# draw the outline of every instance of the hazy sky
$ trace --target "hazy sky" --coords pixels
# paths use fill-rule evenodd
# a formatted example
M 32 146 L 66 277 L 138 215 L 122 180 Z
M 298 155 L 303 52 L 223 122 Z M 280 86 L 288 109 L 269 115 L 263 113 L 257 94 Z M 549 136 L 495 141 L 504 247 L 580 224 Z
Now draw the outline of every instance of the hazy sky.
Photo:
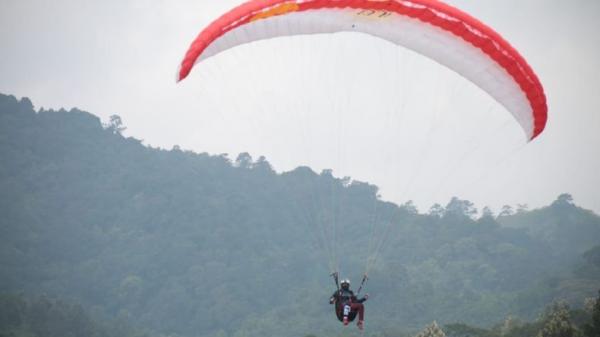
M 448 1 L 493 27 L 520 51 L 540 77 L 548 96 L 549 122 L 545 133 L 528 145 L 519 126 L 501 106 L 466 80 L 436 63 L 387 42 L 359 34 L 344 34 L 287 38 L 265 41 L 228 51 L 202 64 L 182 83 L 174 84 L 176 68 L 189 44 L 206 24 L 241 1 L 235 0 L 136 1 L 114 0 L 0 0 L 0 92 L 30 98 L 38 108 L 81 108 L 107 120 L 110 115 L 119 114 L 128 128 L 126 135 L 138 138 L 151 146 L 169 148 L 176 144 L 195 152 L 228 153 L 234 160 L 238 153 L 248 151 L 256 158 L 264 154 L 278 172 L 301 165 L 335 169 L 333 173 L 380 185 L 384 199 L 403 202 L 412 198 L 423 212 L 436 202 L 444 204 L 454 195 L 473 201 L 480 207 L 489 205 L 497 211 L 504 204 L 547 205 L 562 192 L 572 193 L 577 203 L 600 213 L 600 21 L 600 1 L 520 0 L 491 1 L 459 0 Z

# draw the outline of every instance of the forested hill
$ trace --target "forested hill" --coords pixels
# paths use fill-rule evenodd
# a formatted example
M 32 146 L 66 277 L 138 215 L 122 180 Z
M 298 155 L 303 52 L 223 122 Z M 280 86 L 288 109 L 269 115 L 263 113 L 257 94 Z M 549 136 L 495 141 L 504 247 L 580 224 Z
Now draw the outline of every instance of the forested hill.
M 232 160 L 225 155 L 199 154 L 175 148 L 169 151 L 145 146 L 139 140 L 123 137 L 121 120 L 116 116 L 105 126 L 95 115 L 75 109 L 34 111 L 30 100 L 0 95 L 0 293 L 49 296 L 79 303 L 95 317 L 120 318 L 156 332 L 186 336 L 302 336 L 312 333 L 318 336 L 337 335 L 340 328 L 326 300 L 333 290 L 328 267 L 331 230 L 336 229 L 336 255 L 356 285 L 369 252 L 370 233 L 386 239 L 366 289 L 372 295 L 367 304 L 367 325 L 372 333 L 416 329 L 436 319 L 440 324 L 460 321 L 485 327 L 510 315 L 532 320 L 551 301 L 561 298 L 578 307 L 586 297 L 595 296 L 600 286 L 600 217 L 575 205 L 569 194 L 560 195 L 552 205 L 534 210 L 505 208 L 499 217 L 487 211 L 477 212 L 471 202 L 454 197 L 446 206 L 435 205 L 427 214 L 418 213 L 409 203 L 399 206 L 377 200 L 377 187 L 365 183 L 336 178 L 327 170 L 317 174 L 305 166 L 279 175 L 264 158 L 253 159 L 245 153 Z

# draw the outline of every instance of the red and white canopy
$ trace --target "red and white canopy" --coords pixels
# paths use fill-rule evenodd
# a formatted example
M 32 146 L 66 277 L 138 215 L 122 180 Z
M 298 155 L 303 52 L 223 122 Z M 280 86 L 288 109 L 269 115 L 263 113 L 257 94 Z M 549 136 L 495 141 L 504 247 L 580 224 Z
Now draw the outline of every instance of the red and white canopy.
M 230 11 L 205 28 L 193 42 L 180 65 L 177 80 L 180 81 L 187 77 L 194 65 L 223 51 L 245 43 L 282 36 L 344 32 L 361 32 L 378 37 L 413 50 L 446 66 L 471 81 L 489 94 L 507 109 L 521 125 L 530 141 L 544 130 L 547 119 L 547 106 L 543 88 L 538 78 L 526 61 L 511 45 L 492 29 L 478 20 L 456 8 L 435 0 L 251 0 Z

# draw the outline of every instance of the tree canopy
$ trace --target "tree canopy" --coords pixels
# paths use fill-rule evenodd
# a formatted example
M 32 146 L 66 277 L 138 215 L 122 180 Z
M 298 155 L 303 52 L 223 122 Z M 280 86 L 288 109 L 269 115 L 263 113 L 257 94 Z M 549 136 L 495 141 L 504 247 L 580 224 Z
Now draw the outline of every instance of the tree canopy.
M 357 284 L 364 267 L 371 225 L 389 226 L 390 230 L 378 233 L 387 243 L 373 267 L 366 290 L 372 295 L 367 304 L 368 327 L 384 331 L 417 331 L 435 319 L 442 325 L 455 322 L 488 327 L 509 315 L 533 321 L 551 301 L 562 297 L 575 307 L 600 288 L 597 258 L 600 239 L 600 217 L 577 206 L 573 197 L 559 196 L 553 204 L 539 209 L 503 210 L 497 217 L 488 209 L 479 214 L 473 202 L 455 197 L 444 207 L 435 204 L 427 214 L 419 213 L 410 202 L 399 206 L 379 199 L 377 186 L 347 178 L 338 178 L 329 170 L 318 173 L 305 166 L 283 173 L 275 172 L 265 157 L 256 159 L 244 152 L 233 160 L 227 155 L 188 152 L 178 147 L 168 150 L 143 145 L 139 140 L 124 135 L 124 121 L 115 117 L 105 126 L 95 115 L 76 109 L 35 111 L 30 100 L 0 94 L 0 289 L 1 293 L 73 299 L 94 316 L 122 319 L 157 332 L 185 336 L 285 336 L 337 334 L 340 328 L 327 299 L 333 289 L 320 230 L 334 219 L 338 225 L 339 254 L 344 272 Z

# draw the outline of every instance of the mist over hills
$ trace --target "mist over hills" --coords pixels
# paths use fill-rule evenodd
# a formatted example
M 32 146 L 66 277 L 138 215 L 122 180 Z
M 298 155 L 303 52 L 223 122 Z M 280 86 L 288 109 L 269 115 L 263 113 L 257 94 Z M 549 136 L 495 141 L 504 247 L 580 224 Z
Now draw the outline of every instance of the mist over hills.
M 227 156 L 152 148 L 122 134 L 123 125 L 117 117 L 105 126 L 95 115 L 79 110 L 34 110 L 30 99 L 0 95 L 0 293 L 46 295 L 78 302 L 95 317 L 120 318 L 159 333 L 187 336 L 269 336 L 338 335 L 340 328 L 327 301 L 333 289 L 328 263 L 330 239 L 335 239 L 336 256 L 342 268 L 357 284 L 371 250 L 371 233 L 386 240 L 370 273 L 367 323 L 375 333 L 412 330 L 434 320 L 442 323 L 461 322 L 488 327 L 509 315 L 532 320 L 553 300 L 564 299 L 577 308 L 585 298 L 595 296 L 600 286 L 600 216 L 577 206 L 571 196 L 563 193 L 549 206 L 534 210 L 505 208 L 498 217 L 487 210 L 477 213 L 471 202 L 454 197 L 446 206 L 435 205 L 428 213 L 419 213 L 411 204 L 397 205 L 379 200 L 376 185 L 334 177 L 331 171 L 315 172 L 305 166 L 278 175 L 264 157 L 255 160 L 247 153 L 233 159 Z

